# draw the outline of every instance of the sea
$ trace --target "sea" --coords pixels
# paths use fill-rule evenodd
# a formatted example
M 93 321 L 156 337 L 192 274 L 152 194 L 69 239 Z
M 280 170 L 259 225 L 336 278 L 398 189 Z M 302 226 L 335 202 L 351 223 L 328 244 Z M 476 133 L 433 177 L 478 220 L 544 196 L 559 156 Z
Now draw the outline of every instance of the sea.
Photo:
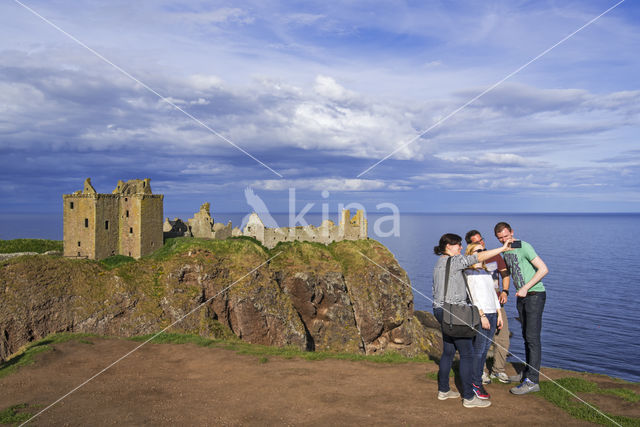
M 432 250 L 443 233 L 456 233 L 463 237 L 468 230 L 476 229 L 481 232 L 489 249 L 500 245 L 493 235 L 493 226 L 500 221 L 507 221 L 512 227 L 516 238 L 529 242 L 548 266 L 550 272 L 543 280 L 547 291 L 542 330 L 542 366 L 604 374 L 640 383 L 640 319 L 640 256 L 635 253 L 640 241 L 640 214 L 426 214 L 422 213 L 402 214 L 392 218 L 387 215 L 368 213 L 369 235 L 387 246 L 408 274 L 414 291 L 414 307 L 418 310 L 432 311 L 432 271 L 437 259 Z M 62 239 L 62 214 L 0 214 L 0 239 L 31 238 Z M 512 333 L 510 361 L 524 360 L 524 347 L 512 288 L 506 307 Z M 214 213 L 215 222 L 231 222 L 239 226 L 245 214 Z M 310 224 L 320 225 L 321 214 L 308 214 L 303 217 Z M 288 214 L 273 214 L 279 226 L 288 225 Z M 171 217 L 190 218 L 192 214 L 171 213 Z

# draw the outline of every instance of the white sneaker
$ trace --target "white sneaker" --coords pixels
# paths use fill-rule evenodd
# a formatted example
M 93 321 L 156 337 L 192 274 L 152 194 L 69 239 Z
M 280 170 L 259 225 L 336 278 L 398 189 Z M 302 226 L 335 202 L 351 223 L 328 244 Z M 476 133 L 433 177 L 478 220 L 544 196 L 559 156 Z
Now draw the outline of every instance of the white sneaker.
M 463 399 L 463 406 L 467 408 L 473 408 L 477 407 L 481 408 L 483 407 L 487 407 L 491 405 L 491 401 L 489 400 L 483 400 L 474 395 L 475 396 L 471 399 Z
M 492 373 L 490 376 L 491 379 L 496 379 L 503 383 L 507 384 L 511 382 L 510 377 L 504 372 L 503 372 L 496 373 Z
M 482 378 L 482 383 L 485 384 L 490 384 L 491 382 L 491 380 L 489 376 L 486 372 L 483 371 Z
M 518 386 L 511 388 L 510 391 L 513 394 L 517 395 L 521 395 L 533 392 L 540 392 L 540 387 L 538 383 L 534 383 L 527 378 L 525 378 L 523 382 Z
M 452 390 L 450 390 L 446 392 L 439 391 L 438 394 L 438 399 L 441 400 L 445 400 L 453 398 L 459 398 L 461 394 L 457 392 Z

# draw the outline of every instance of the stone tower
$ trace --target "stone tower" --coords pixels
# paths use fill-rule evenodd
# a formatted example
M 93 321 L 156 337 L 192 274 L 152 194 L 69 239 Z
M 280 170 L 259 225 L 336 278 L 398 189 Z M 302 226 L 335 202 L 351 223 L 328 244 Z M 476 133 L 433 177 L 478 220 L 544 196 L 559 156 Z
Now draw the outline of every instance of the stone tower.
M 139 180 L 119 181 L 116 188 L 111 194 L 96 193 L 88 177 L 82 190 L 69 195 L 63 195 L 64 256 L 85 257 L 92 259 L 99 259 L 118 254 L 139 258 L 161 247 L 163 242 L 163 195 L 152 195 L 149 179 Z

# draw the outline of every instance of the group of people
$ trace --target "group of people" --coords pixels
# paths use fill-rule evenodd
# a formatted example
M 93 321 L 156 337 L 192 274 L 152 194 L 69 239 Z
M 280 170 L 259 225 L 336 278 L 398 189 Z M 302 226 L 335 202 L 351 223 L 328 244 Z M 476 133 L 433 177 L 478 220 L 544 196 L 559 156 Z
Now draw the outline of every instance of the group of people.
M 449 376 L 456 351 L 460 353 L 459 372 L 462 388 L 463 407 L 487 407 L 491 405 L 490 396 L 484 386 L 494 378 L 503 383 L 521 382 L 511 389 L 511 393 L 518 395 L 539 391 L 539 373 L 541 361 L 541 343 L 540 338 L 542 315 L 546 298 L 545 288 L 541 280 L 548 272 L 548 268 L 529 243 L 514 239 L 514 232 L 507 222 L 499 222 L 494 228 L 494 234 L 503 246 L 490 250 L 486 249 L 484 239 L 478 230 L 470 230 L 465 236 L 467 247 L 462 255 L 462 237 L 451 233 L 444 234 L 434 249 L 435 254 L 440 256 L 433 271 L 433 308 L 436 319 L 442 324 L 446 304 L 477 306 L 480 324 L 472 338 L 447 335 L 443 327 L 443 352 L 440 360 L 438 376 L 438 399 L 460 398 L 460 393 L 450 389 Z M 510 377 L 506 372 L 506 361 L 509 345 L 508 320 L 503 306 L 508 301 L 510 282 L 514 283 L 517 299 L 517 307 L 525 345 L 526 363 L 521 375 Z M 494 358 L 490 376 L 484 372 L 486 357 L 492 343 L 494 343 Z

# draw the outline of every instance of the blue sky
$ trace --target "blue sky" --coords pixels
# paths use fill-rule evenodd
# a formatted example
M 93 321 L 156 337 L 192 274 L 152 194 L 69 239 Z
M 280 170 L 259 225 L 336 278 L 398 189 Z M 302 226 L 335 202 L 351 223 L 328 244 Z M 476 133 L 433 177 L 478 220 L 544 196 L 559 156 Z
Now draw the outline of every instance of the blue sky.
M 640 212 L 640 55 L 640 6 L 628 0 L 420 138 L 419 134 L 613 5 L 616 1 L 505 1 L 411 2 L 393 1 L 303 2 L 53 1 L 27 0 L 23 3 L 279 173 L 282 178 L 249 157 L 12 0 L 0 3 L 0 213 L 55 212 L 61 209 L 61 195 L 81 189 L 83 180 L 90 176 L 98 192 L 111 192 L 118 179 L 151 178 L 154 192 L 165 194 L 165 213 L 193 212 L 207 200 L 216 212 L 247 212 L 244 189 L 250 186 L 274 213 L 288 211 L 289 188 L 296 188 L 297 205 L 330 203 L 332 212 L 340 203 L 359 202 L 371 212 L 382 202 L 394 203 L 404 212 Z M 359 174 L 413 138 L 413 142 L 365 174 Z

